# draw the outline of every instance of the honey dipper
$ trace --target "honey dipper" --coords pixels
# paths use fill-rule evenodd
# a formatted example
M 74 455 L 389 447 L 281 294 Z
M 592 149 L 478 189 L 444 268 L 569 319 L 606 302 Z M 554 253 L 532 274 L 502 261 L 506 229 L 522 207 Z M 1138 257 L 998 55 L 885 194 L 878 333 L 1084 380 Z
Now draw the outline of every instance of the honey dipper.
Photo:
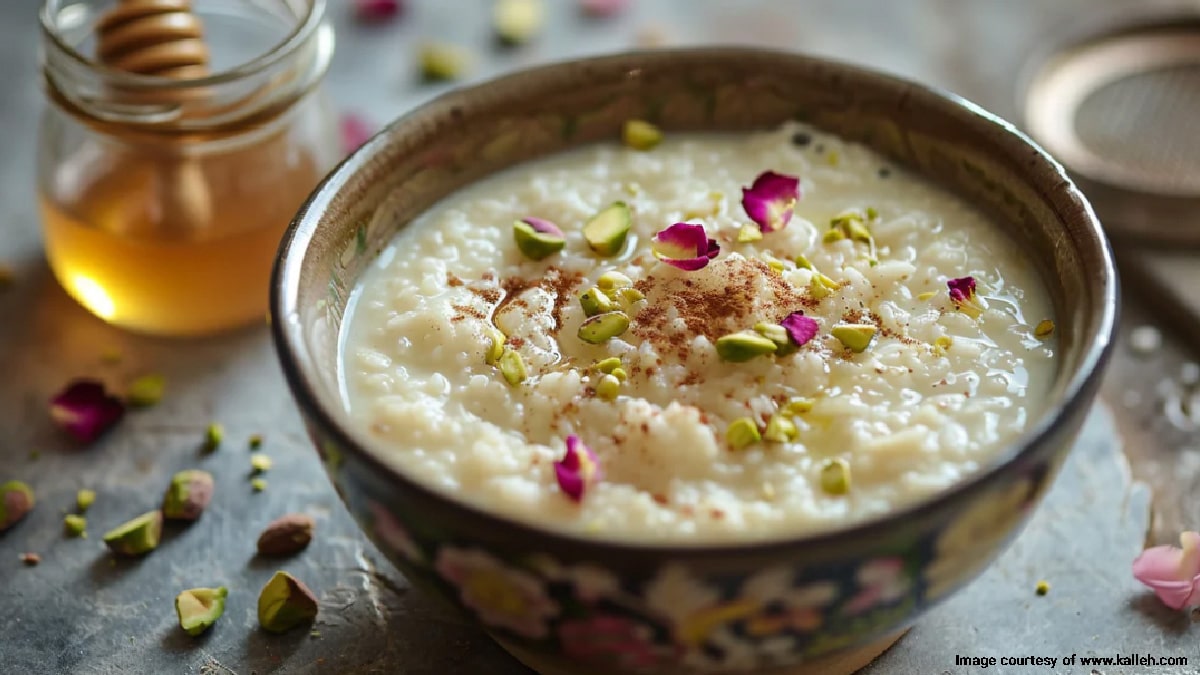
M 191 79 L 208 75 L 209 51 L 204 39 L 202 22 L 192 13 L 190 0 L 122 0 L 118 5 L 106 12 L 97 24 L 97 55 L 100 61 L 109 67 L 132 73 L 178 79 Z M 161 168 L 163 212 L 178 218 L 182 226 L 190 230 L 205 227 L 210 221 L 212 214 L 212 200 L 202 168 L 195 160 L 166 160 Z

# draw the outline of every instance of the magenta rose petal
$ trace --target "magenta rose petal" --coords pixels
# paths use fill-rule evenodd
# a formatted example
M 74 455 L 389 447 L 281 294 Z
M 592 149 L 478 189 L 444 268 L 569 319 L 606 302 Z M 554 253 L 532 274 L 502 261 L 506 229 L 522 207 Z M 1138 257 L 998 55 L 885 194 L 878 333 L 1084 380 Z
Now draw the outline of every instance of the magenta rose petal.
M 676 223 L 659 232 L 652 238 L 651 247 L 656 258 L 665 263 L 685 271 L 695 271 L 707 266 L 708 262 L 719 254 L 719 243 L 707 236 L 702 224 Z
M 1134 577 L 1153 591 L 1165 605 L 1174 609 L 1183 609 L 1190 606 L 1200 604 L 1200 533 L 1188 531 L 1181 534 L 1182 548 L 1159 546 L 1144 550 L 1135 560 L 1132 567 Z
M 354 0 L 356 18 L 365 23 L 378 23 L 392 20 L 399 16 L 404 9 L 404 0 Z
M 743 188 L 742 204 L 747 214 L 760 228 L 765 233 L 780 230 L 787 226 L 793 215 L 794 206 L 800 197 L 800 182 L 798 177 L 768 171 L 759 175 L 750 188 Z
M 569 435 L 566 439 L 566 451 L 562 460 L 554 463 L 555 478 L 560 488 L 567 497 L 577 503 L 581 501 L 588 486 L 601 479 L 602 475 L 597 455 L 575 435 Z
M 797 346 L 802 346 L 814 338 L 818 331 L 819 326 L 815 319 L 805 316 L 800 312 L 793 312 L 786 317 L 781 323 L 788 335 L 791 341 Z
M 51 415 L 55 422 L 74 438 L 83 443 L 91 443 L 122 419 L 125 412 L 125 406 L 120 399 L 108 393 L 101 382 L 88 379 L 79 379 L 70 382 L 66 388 L 51 399 L 50 406 Z
M 374 135 L 374 125 L 358 114 L 347 112 L 340 115 L 339 125 L 342 149 L 344 153 L 348 154 L 356 150 Z
M 974 278 L 970 276 L 947 280 L 950 298 L 957 304 L 962 304 L 973 300 L 976 292 L 976 282 Z
M 606 18 L 614 16 L 625 10 L 630 3 L 629 0 L 580 0 L 580 6 L 584 13 L 590 16 L 600 18 Z

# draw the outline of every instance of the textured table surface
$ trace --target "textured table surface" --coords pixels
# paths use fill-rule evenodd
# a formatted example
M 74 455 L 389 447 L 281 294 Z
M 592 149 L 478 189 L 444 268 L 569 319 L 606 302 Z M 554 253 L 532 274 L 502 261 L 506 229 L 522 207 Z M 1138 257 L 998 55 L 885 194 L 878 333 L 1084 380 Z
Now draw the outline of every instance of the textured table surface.
M 0 2 L 0 262 L 15 271 L 16 285 L 0 294 L 0 480 L 17 477 L 35 486 L 40 504 L 26 521 L 0 537 L 0 673 L 162 673 L 527 674 L 473 626 L 417 592 L 366 542 L 337 500 L 308 445 L 263 326 L 205 340 L 159 340 L 125 334 L 90 317 L 59 290 L 42 260 L 33 189 L 35 123 L 40 106 L 34 0 Z M 977 672 L 955 665 L 955 656 L 1152 654 L 1194 656 L 1187 668 L 994 668 L 984 672 L 1200 673 L 1200 628 L 1188 615 L 1168 612 L 1129 578 L 1129 563 L 1147 538 L 1168 542 L 1184 525 L 1200 525 L 1200 449 L 1196 448 L 1195 368 L 1169 335 L 1157 351 L 1132 350 L 1127 339 L 1132 328 L 1156 322 L 1134 302 L 1128 303 L 1122 337 L 1104 393 L 1060 479 L 1024 534 L 984 577 L 925 618 L 868 672 L 936 674 Z M 867 64 L 955 90 L 1006 116 L 1014 109 L 1017 72 L 1039 36 L 1107 3 L 1102 0 L 912 0 L 705 1 L 643 2 L 615 21 L 585 22 L 568 2 L 553 2 L 551 31 L 523 50 L 492 50 L 483 0 L 426 0 L 400 22 L 368 29 L 348 21 L 348 2 L 330 0 L 341 40 L 328 86 L 338 104 L 383 122 L 442 90 L 416 83 L 411 55 L 421 37 L 443 38 L 475 46 L 482 60 L 477 78 L 540 61 L 629 47 L 650 26 L 675 43 L 732 42 L 803 50 Z M 282 565 L 312 585 L 322 601 L 317 631 L 270 637 L 254 628 L 256 592 L 276 568 L 253 558 L 255 535 L 267 521 L 287 511 L 305 511 L 317 518 L 318 538 L 308 551 Z M 87 374 L 118 384 L 149 370 L 166 375 L 170 387 L 161 405 L 131 414 L 114 433 L 86 450 L 65 443 L 47 417 L 46 399 L 68 379 Z M 140 561 L 113 562 L 98 539 L 104 529 L 155 506 L 169 474 L 187 466 L 205 468 L 217 477 L 217 496 L 202 520 L 187 528 L 169 529 L 162 549 Z M 171 603 L 180 588 L 220 584 L 232 589 L 225 618 L 198 640 L 180 634 Z M 65 539 L 60 522 L 82 486 L 97 490 L 88 539 Z M 256 495 L 249 487 L 248 435 L 265 435 L 264 451 L 275 460 L 267 491 Z M 212 420 L 225 424 L 228 442 L 215 454 L 201 456 L 198 447 L 204 428 Z M 26 569 L 16 559 L 23 550 L 40 553 L 42 565 Z M 103 364 L 100 354 L 115 349 L 125 356 L 117 364 Z M 1053 584 L 1046 598 L 1032 592 L 1040 578 Z

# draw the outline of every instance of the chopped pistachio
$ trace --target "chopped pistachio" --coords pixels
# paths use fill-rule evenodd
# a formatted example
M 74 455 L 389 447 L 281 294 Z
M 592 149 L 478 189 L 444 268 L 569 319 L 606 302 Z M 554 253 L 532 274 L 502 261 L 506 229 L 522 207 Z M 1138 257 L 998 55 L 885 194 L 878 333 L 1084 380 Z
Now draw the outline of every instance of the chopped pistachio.
M 839 229 L 832 229 L 825 232 L 821 240 L 825 243 L 832 243 L 840 241 L 846 238 L 846 235 Z
M 730 362 L 743 362 L 748 361 L 758 356 L 775 353 L 777 349 L 777 344 L 770 339 L 753 332 L 743 331 L 718 338 L 715 345 L 717 353 L 722 360 Z
M 12 480 L 0 484 L 0 532 L 4 531 L 22 519 L 31 511 L 35 504 L 35 496 L 33 490 L 26 484 L 20 481 Z
M 114 554 L 128 556 L 140 555 L 151 551 L 157 548 L 161 538 L 163 519 L 162 513 L 156 510 L 144 514 L 117 527 L 105 534 L 103 538 L 104 542 Z
M 490 365 L 495 365 L 499 360 L 503 354 L 505 347 L 506 337 L 499 329 L 494 326 L 488 326 L 485 331 L 489 340 L 488 350 L 485 354 L 485 362 Z
M 953 345 L 953 341 L 952 337 L 943 335 L 936 338 L 934 344 L 944 350 L 949 348 Z
M 785 264 L 781 261 L 768 254 L 764 254 L 761 259 L 774 271 L 781 274 L 786 268 Z
M 763 236 L 761 228 L 755 224 L 744 224 L 739 229 L 736 238 L 736 243 L 750 243 L 762 240 Z
M 156 404 L 162 399 L 165 389 L 165 377 L 159 374 L 148 374 L 137 378 L 130 384 L 125 398 L 129 404 L 138 407 L 148 407 Z
M 798 430 L 795 424 L 786 415 L 780 414 L 776 414 L 771 417 L 762 436 L 766 441 L 780 443 L 788 442 L 795 439 L 798 434 Z
M 917 299 L 920 301 L 926 301 L 933 298 L 937 295 L 937 291 L 926 291 L 918 294 Z
M 623 126 L 622 137 L 625 145 L 636 150 L 645 151 L 652 149 L 662 141 L 663 135 L 658 127 L 644 120 L 627 120 Z
M 620 311 L 611 311 L 590 317 L 583 322 L 578 331 L 578 337 L 585 342 L 592 344 L 601 344 L 612 338 L 622 335 L 628 329 L 630 322 L 628 315 Z
M 846 460 L 839 458 L 834 458 L 826 461 L 820 471 L 820 485 L 827 494 L 834 495 L 842 495 L 848 492 L 850 485 L 850 467 Z
M 867 207 L 865 211 L 868 220 L 874 221 L 878 219 L 879 215 L 878 211 L 873 207 Z
M 836 151 L 830 151 L 826 157 L 827 162 L 830 166 L 837 167 L 840 163 L 840 154 Z
M 624 188 L 627 193 L 632 196 L 636 196 L 640 194 L 641 190 L 641 186 L 635 182 L 630 182 L 625 184 Z
M 868 324 L 841 324 L 832 328 L 829 332 L 848 349 L 856 353 L 860 353 L 866 350 L 878 330 L 876 326 Z
M 784 407 L 782 413 L 793 416 L 810 412 L 816 403 L 812 398 L 792 397 Z
M 193 469 L 180 471 L 174 474 L 168 487 L 164 494 L 161 509 L 165 518 L 173 520 L 195 521 L 199 518 L 211 500 L 215 485 L 212 474 L 206 471 Z
M 798 348 L 796 344 L 792 342 L 786 329 L 782 325 L 773 323 L 763 322 L 759 322 L 754 327 L 754 331 L 772 341 L 776 346 L 776 354 L 782 356 L 795 352 Z
M 265 490 L 268 484 L 266 480 L 261 478 L 254 478 L 249 482 L 254 492 L 261 492 Z
M 1050 589 L 1050 585 L 1048 581 L 1044 580 L 1039 580 L 1036 585 L 1035 591 L 1038 596 L 1043 596 L 1047 595 Z
M 613 311 L 619 307 L 603 292 L 597 287 L 591 287 L 582 293 L 579 297 L 580 303 L 586 316 L 591 317 L 600 314 Z
M 645 299 L 644 293 L 634 288 L 622 288 L 617 291 L 621 299 L 631 304 Z
M 1038 340 L 1044 340 L 1050 337 L 1053 333 L 1055 329 L 1055 323 L 1051 320 L 1047 319 L 1041 321 L 1035 326 L 1033 334 Z
M 273 465 L 273 461 L 268 455 L 262 454 L 256 454 L 251 457 L 251 467 L 253 472 L 258 473 L 263 473 L 269 471 Z
M 535 36 L 541 29 L 544 23 L 545 17 L 544 7 L 541 0 L 498 0 L 493 9 L 493 24 L 497 37 L 506 44 L 515 45 L 525 43 Z
M 628 375 L 626 371 L 622 368 L 619 367 L 612 370 L 610 374 L 618 379 L 622 383 L 628 380 Z
M 815 299 L 820 300 L 830 295 L 832 291 L 840 289 L 841 285 L 827 276 L 816 271 L 812 276 L 809 283 L 809 291 L 811 296 Z
M 597 287 L 604 291 L 633 287 L 633 281 L 627 276 L 614 270 L 610 270 L 600 275 L 597 281 Z
M 81 512 L 87 511 L 94 502 L 96 498 L 96 494 L 93 490 L 87 489 L 81 489 L 77 491 L 76 500 L 77 509 Z
M 620 252 L 624 245 L 629 231 L 632 225 L 632 218 L 627 204 L 621 201 L 617 201 L 602 210 L 586 222 L 583 228 L 583 235 L 589 246 L 594 252 L 603 257 L 610 257 Z
M 520 384 L 527 378 L 528 374 L 527 369 L 520 354 L 514 350 L 506 348 L 498 361 L 498 366 L 502 375 L 509 385 L 514 387 Z
M 524 220 L 518 220 L 513 223 L 513 236 L 519 250 L 527 257 L 534 260 L 541 260 L 560 251 L 564 248 L 566 241 L 560 231 L 541 231 L 532 224 Z
M 810 270 L 815 270 L 815 268 L 811 262 L 802 253 L 794 258 L 794 262 L 798 268 Z
M 180 626 L 189 636 L 198 636 L 214 624 L 223 614 L 228 591 L 224 586 L 216 588 L 196 588 L 183 591 L 175 598 L 175 606 Z
M 87 538 L 86 530 L 87 524 L 86 518 L 82 516 L 74 514 L 69 514 L 64 517 L 64 524 L 65 530 L 69 536 L 76 537 Z
M 847 226 L 847 234 L 852 240 L 870 244 L 873 240 L 873 236 L 871 232 L 861 221 L 855 220 L 850 220 Z
M 278 570 L 261 591 L 258 602 L 258 619 L 262 628 L 273 633 L 283 633 L 300 625 L 311 622 L 318 615 L 318 603 L 314 594 L 301 582 L 286 572 Z
M 463 76 L 470 68 L 472 59 L 470 53 L 460 46 L 442 43 L 428 43 L 420 46 L 419 57 L 420 68 L 423 76 L 428 80 L 434 81 L 453 80 Z
M 251 450 L 256 450 L 260 448 L 263 444 L 263 436 L 260 434 L 252 434 L 248 439 L 248 445 Z
M 607 400 L 615 400 L 619 394 L 621 383 L 619 379 L 613 375 L 609 374 L 605 374 L 600 378 L 595 387 L 596 394 L 599 398 Z
M 726 441 L 734 450 L 739 450 L 758 442 L 763 439 L 755 423 L 751 418 L 745 417 L 734 419 L 730 424 L 726 431 Z
M 606 374 L 612 373 L 614 369 L 621 368 L 622 363 L 619 357 L 610 357 L 600 361 L 595 364 L 596 369 L 600 372 Z
M 222 425 L 218 423 L 210 423 L 206 429 L 205 435 L 204 446 L 205 450 L 210 451 L 216 450 L 223 441 L 224 433 L 224 429 Z

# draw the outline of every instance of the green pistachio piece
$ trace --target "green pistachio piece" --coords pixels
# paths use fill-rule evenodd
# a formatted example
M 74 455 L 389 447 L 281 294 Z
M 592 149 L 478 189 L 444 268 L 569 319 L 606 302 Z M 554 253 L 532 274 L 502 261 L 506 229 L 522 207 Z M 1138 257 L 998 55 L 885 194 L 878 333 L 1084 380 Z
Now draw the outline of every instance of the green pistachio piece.
M 809 293 L 815 299 L 820 300 L 830 295 L 832 291 L 840 289 L 840 284 L 822 273 L 814 272 L 809 283 Z
M 612 338 L 622 335 L 628 329 L 630 322 L 628 315 L 621 311 L 611 311 L 590 317 L 583 322 L 578 331 L 578 337 L 585 342 L 592 344 L 601 344 Z
M 515 45 L 527 42 L 540 31 L 544 23 L 544 8 L 541 0 L 498 0 L 493 9 L 493 24 L 497 37 L 506 44 Z
M 621 368 L 622 363 L 619 357 L 610 357 L 600 361 L 595 364 L 596 369 L 600 372 L 606 374 L 610 374 L 616 369 Z
M 644 293 L 634 288 L 622 288 L 617 291 L 620 298 L 627 303 L 631 304 L 645 299 Z
M 181 628 L 190 636 L 198 636 L 214 624 L 223 614 L 228 591 L 224 586 L 216 588 L 196 588 L 183 591 L 175 598 L 175 607 Z
M 628 375 L 626 371 L 622 368 L 618 367 L 611 371 L 611 375 L 617 378 L 620 382 L 624 382 L 628 380 Z
M 762 260 L 774 271 L 781 274 L 786 268 L 785 264 L 781 261 L 769 255 L 763 255 Z
M 823 490 L 829 495 L 842 495 L 848 492 L 850 485 L 850 467 L 846 460 L 839 458 L 826 460 L 820 471 L 820 483 Z
M 263 587 L 258 600 L 258 617 L 260 625 L 263 629 L 273 633 L 283 633 L 303 624 L 310 623 L 318 615 L 318 603 L 314 594 L 300 581 L 284 571 L 277 571 L 270 581 Z
M 813 399 L 800 397 L 792 397 L 784 407 L 782 413 L 793 416 L 810 412 L 816 403 Z
M 540 232 L 527 222 L 519 220 L 513 223 L 513 233 L 514 239 L 520 251 L 529 258 L 535 260 L 541 260 L 562 250 L 565 245 L 565 238 L 556 234 L 547 232 Z
M 618 200 L 604 209 L 587 221 L 583 228 L 583 235 L 590 248 L 599 255 L 605 257 L 611 257 L 620 252 L 623 247 L 632 224 L 631 214 L 626 203 Z
M 64 526 L 66 533 L 70 536 L 83 538 L 87 537 L 86 529 L 87 523 L 86 519 L 82 516 L 74 514 L 69 514 L 64 517 Z
M 829 332 L 848 349 L 856 353 L 861 353 L 867 349 L 878 330 L 876 326 L 868 324 L 842 324 L 833 327 Z
M 160 511 L 156 510 L 144 514 L 115 528 L 104 535 L 103 540 L 110 550 L 116 555 L 129 556 L 135 556 L 147 553 L 157 548 L 161 538 L 163 521 L 163 517 Z
M 867 207 L 865 211 L 867 219 L 873 221 L 879 219 L 879 214 L 877 210 L 873 207 Z
M 600 275 L 597 281 L 597 286 L 602 290 L 607 292 L 617 289 L 627 288 L 633 286 L 633 281 L 627 276 L 614 270 L 610 270 Z
M 206 429 L 204 443 L 204 449 L 210 452 L 216 450 L 223 440 L 224 434 L 224 429 L 222 425 L 218 423 L 210 423 Z
M 1040 340 L 1045 340 L 1052 336 L 1056 326 L 1052 320 L 1046 319 L 1038 323 L 1035 327 L 1033 333 L 1036 338 Z
M 163 397 L 165 390 L 165 377 L 158 374 L 148 374 L 137 378 L 130 384 L 125 398 L 129 404 L 136 407 L 147 407 L 157 404 Z
M 739 450 L 758 442 L 762 439 L 756 424 L 753 420 L 747 417 L 742 417 L 732 421 L 726 431 L 726 441 L 734 450 Z
M 193 521 L 199 518 L 210 501 L 214 490 L 214 478 L 209 472 L 201 470 L 184 470 L 174 474 L 164 495 L 161 510 L 165 518 L 175 520 Z
M 250 484 L 254 492 L 260 492 L 264 491 L 267 487 L 267 480 L 260 478 L 255 478 L 250 481 Z
M 498 361 L 498 366 L 502 375 L 509 385 L 514 387 L 522 383 L 528 376 L 527 369 L 520 354 L 514 350 L 506 348 Z
M 264 440 L 262 434 L 252 434 L 248 439 L 248 445 L 251 450 L 255 450 L 260 449 L 262 445 Z
M 953 341 L 952 337 L 943 335 L 935 339 L 934 344 L 938 347 L 944 350 L 948 349 L 953 345 Z
M 657 126 L 643 120 L 627 120 L 623 126 L 622 137 L 625 144 L 631 148 L 642 151 L 647 151 L 658 145 L 663 140 L 663 134 Z
M 489 326 L 484 330 L 489 340 L 488 350 L 485 354 L 485 362 L 490 365 L 495 365 L 499 360 L 503 354 L 506 340 L 506 336 L 497 328 L 493 326 Z
M 600 378 L 595 387 L 596 394 L 599 398 L 610 401 L 616 399 L 619 395 L 621 383 L 619 379 L 611 374 L 605 374 Z
M 772 340 L 752 332 L 745 331 L 720 337 L 716 342 L 716 350 L 721 359 L 728 362 L 743 362 L 748 361 L 758 356 L 776 353 L 777 345 Z
M 772 341 L 776 346 L 776 354 L 782 356 L 795 352 L 798 348 L 791 340 L 789 335 L 784 327 L 778 324 L 763 322 L 759 322 L 754 327 L 754 331 Z
M 251 468 L 254 473 L 263 473 L 269 471 L 273 465 L 273 461 L 268 455 L 262 454 L 257 454 L 251 457 Z
M 798 430 L 796 426 L 786 415 L 780 414 L 776 414 L 771 417 L 762 436 L 766 441 L 780 443 L 784 443 L 794 440 L 798 434 Z
M 441 81 L 457 79 L 465 74 L 470 68 L 472 59 L 470 53 L 463 48 L 456 45 L 440 43 L 429 43 L 421 46 L 418 57 L 421 71 L 425 79 L 432 81 Z
M 582 293 L 579 297 L 581 305 L 586 316 L 590 317 L 600 314 L 616 310 L 618 307 L 608 296 L 597 287 L 591 287 Z
M 822 241 L 825 243 L 833 243 L 845 239 L 846 236 L 841 229 L 830 229 L 823 234 Z
M 922 301 L 926 301 L 933 298 L 937 295 L 937 291 L 927 291 L 921 293 L 917 295 L 917 300 Z
M 873 241 L 873 236 L 870 230 L 859 220 L 850 220 L 847 226 L 847 234 L 853 240 L 865 243 L 869 243 Z
M 761 228 L 754 224 L 744 224 L 739 228 L 735 241 L 738 243 L 750 243 L 762 240 L 763 236 Z
M 794 262 L 798 268 L 810 270 L 815 270 L 815 268 L 808 258 L 801 253 L 794 258 Z
M 77 491 L 76 500 L 77 509 L 82 512 L 87 511 L 94 502 L 96 498 L 96 494 L 93 490 L 87 489 L 81 489 Z
M 35 495 L 31 488 L 21 481 L 11 480 L 0 485 L 0 532 L 4 531 L 22 519 L 31 511 L 35 504 Z

